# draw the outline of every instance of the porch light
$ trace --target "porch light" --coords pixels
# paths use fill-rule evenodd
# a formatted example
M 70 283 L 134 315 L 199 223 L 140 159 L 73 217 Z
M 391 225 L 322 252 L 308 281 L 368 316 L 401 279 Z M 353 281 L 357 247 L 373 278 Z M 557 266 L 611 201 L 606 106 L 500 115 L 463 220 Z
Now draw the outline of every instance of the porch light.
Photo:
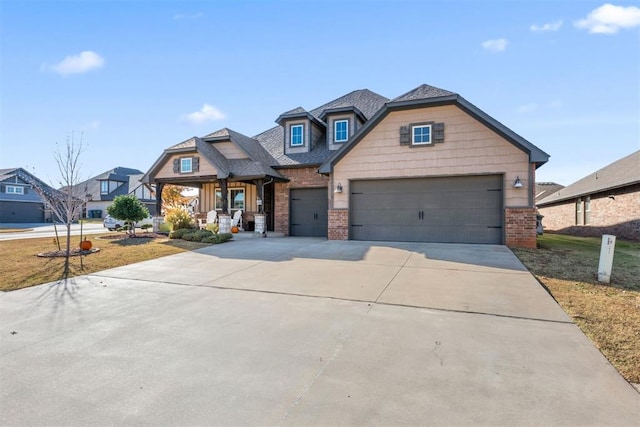
M 518 176 L 515 181 L 513 185 L 514 188 L 522 188 L 523 186 L 523 184 Z
M 337 193 L 342 193 L 343 189 L 342 184 L 340 183 L 338 183 L 336 187 L 334 192 Z

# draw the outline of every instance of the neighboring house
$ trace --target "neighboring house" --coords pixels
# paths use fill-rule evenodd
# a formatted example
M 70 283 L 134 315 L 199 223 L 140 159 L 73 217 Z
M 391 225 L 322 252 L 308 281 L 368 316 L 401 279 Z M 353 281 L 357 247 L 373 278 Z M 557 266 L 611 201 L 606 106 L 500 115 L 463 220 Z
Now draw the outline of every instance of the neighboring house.
M 544 216 L 543 223 L 545 229 L 567 234 L 583 236 L 599 236 L 603 234 L 612 234 L 624 239 L 640 240 L 640 150 L 639 150 L 587 176 L 539 201 L 538 206 L 540 214 Z
M 552 182 L 537 182 L 535 185 L 535 200 L 536 204 L 541 200 L 550 195 L 565 187 L 563 185 Z
M 113 201 L 115 197 L 121 195 L 134 194 L 149 210 L 153 216 L 156 212 L 156 201 L 155 188 L 149 184 L 143 184 L 140 180 L 143 176 L 143 172 L 139 170 L 125 167 L 116 167 L 79 184 L 76 186 L 83 194 L 78 196 L 87 200 L 86 205 L 86 217 L 93 218 L 104 218 L 106 215 L 106 209 Z
M 164 184 L 175 184 L 200 188 L 199 211 L 217 210 L 230 213 L 242 208 L 245 223 L 250 225 L 256 213 L 265 212 L 267 229 L 293 236 L 320 236 L 335 240 L 362 240 L 478 243 L 536 247 L 535 170 L 548 160 L 548 155 L 455 93 L 423 85 L 392 100 L 365 89 L 357 90 L 309 111 L 299 107 L 281 114 L 275 121 L 278 125 L 251 138 L 226 128 L 201 137 L 194 137 L 166 149 L 141 180 L 157 186 L 159 195 Z
M 42 223 L 51 221 L 51 212 L 45 208 L 43 201 L 33 188 L 31 184 L 33 181 L 41 187 L 52 191 L 56 191 L 33 175 L 21 168 L 10 168 L 8 169 L 0 169 L 0 223 Z

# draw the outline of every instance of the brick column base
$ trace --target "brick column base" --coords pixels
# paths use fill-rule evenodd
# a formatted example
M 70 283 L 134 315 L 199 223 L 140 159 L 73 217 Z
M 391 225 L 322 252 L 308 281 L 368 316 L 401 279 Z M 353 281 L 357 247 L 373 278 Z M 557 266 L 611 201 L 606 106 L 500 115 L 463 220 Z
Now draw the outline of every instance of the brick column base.
M 506 239 L 506 245 L 510 247 L 536 248 L 536 242 L 537 237 L 536 228 L 536 208 L 505 208 L 505 215 Z
M 348 240 L 348 216 L 349 211 L 345 209 L 330 209 L 328 212 L 328 240 Z

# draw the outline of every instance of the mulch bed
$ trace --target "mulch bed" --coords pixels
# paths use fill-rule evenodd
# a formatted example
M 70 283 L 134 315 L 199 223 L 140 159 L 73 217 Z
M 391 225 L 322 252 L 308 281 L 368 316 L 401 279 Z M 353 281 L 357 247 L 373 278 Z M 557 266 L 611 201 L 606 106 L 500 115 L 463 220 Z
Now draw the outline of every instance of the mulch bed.
M 69 256 L 79 256 L 92 254 L 100 251 L 100 248 L 92 248 L 88 250 L 82 250 L 78 248 L 74 248 L 76 249 L 71 249 Z M 66 257 L 67 253 L 66 250 L 56 250 L 54 251 L 45 252 L 37 254 L 38 257 Z

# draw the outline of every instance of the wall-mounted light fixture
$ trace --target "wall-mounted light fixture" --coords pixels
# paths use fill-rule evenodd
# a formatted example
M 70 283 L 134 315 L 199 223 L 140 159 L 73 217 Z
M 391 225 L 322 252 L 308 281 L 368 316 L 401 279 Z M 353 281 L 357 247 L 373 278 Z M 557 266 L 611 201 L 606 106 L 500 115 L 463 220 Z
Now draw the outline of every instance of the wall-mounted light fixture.
M 612 194 L 607 197 L 614 200 L 615 200 L 615 195 Z
M 334 192 L 337 193 L 342 193 L 343 189 L 342 184 L 340 183 L 338 183 L 336 187 Z
M 518 176 L 515 181 L 513 185 L 514 188 L 522 188 L 523 186 L 523 184 Z

